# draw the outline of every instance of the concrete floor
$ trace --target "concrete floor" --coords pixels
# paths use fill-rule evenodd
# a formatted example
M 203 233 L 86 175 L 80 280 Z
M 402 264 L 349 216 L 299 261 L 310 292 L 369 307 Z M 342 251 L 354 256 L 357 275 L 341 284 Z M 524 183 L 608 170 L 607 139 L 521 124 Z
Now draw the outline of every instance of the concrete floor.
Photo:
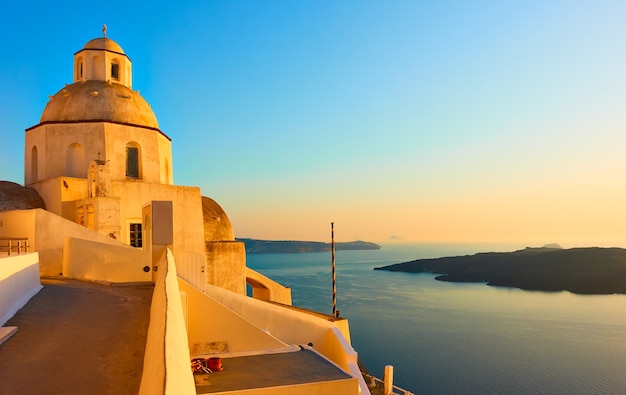
M 18 331 L 4 343 L 0 345 L 0 394 L 137 394 L 140 385 L 153 285 L 107 286 L 73 280 L 50 279 L 42 281 L 43 289 L 4 326 L 17 326 Z

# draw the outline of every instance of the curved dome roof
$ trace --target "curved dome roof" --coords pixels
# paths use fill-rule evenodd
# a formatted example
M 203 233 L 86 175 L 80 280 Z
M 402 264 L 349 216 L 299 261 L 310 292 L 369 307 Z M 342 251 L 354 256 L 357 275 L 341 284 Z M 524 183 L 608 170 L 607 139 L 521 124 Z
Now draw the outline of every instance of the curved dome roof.
M 105 121 L 159 129 L 158 123 L 155 115 L 148 103 L 136 92 L 123 85 L 96 80 L 78 82 L 66 86 L 54 95 L 47 104 L 41 116 L 40 123 L 49 122 Z
M 212 199 L 204 196 L 202 196 L 202 205 L 204 225 L 205 241 L 231 241 L 235 240 L 233 228 L 229 219 L 224 211 L 219 204 Z
M 123 54 L 125 54 L 121 46 L 114 41 L 108 38 L 103 37 L 93 39 L 86 43 L 83 49 L 107 50 Z
M 0 181 L 0 211 L 21 210 L 37 208 L 47 209 L 44 202 L 36 190 L 28 187 L 22 187 L 21 185 L 7 181 Z

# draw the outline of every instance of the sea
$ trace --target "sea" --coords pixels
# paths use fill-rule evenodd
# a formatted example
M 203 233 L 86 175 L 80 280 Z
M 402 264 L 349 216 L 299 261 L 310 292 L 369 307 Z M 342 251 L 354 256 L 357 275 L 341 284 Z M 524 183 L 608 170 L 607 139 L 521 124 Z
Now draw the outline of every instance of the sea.
M 336 251 L 337 310 L 349 321 L 352 345 L 358 353 L 360 361 L 371 374 L 383 379 L 385 365 L 393 366 L 394 384 L 416 394 L 626 394 L 626 295 L 577 295 L 566 292 L 550 293 L 489 286 L 482 283 L 452 283 L 435 280 L 434 275 L 379 271 L 375 267 L 423 258 L 465 255 L 480 252 L 501 252 L 521 249 L 526 246 L 495 244 L 403 244 L 383 245 L 380 250 Z M 248 254 L 248 266 L 292 289 L 293 305 L 332 314 L 331 252 L 284 254 Z

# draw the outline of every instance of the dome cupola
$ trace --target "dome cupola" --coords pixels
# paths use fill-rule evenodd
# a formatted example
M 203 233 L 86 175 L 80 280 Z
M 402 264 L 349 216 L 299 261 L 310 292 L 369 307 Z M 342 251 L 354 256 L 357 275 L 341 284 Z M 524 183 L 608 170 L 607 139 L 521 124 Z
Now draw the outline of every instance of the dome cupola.
M 119 44 L 106 37 L 106 24 L 103 29 L 104 36 L 90 40 L 82 49 L 74 54 L 74 83 L 66 86 L 49 99 L 40 119 L 40 123 L 79 122 L 107 122 L 158 129 L 159 127 L 156 117 L 150 106 L 141 96 L 138 92 L 132 90 L 132 63 Z
M 106 24 L 103 28 L 103 37 L 90 40 L 82 49 L 74 54 L 74 82 L 94 80 L 97 80 L 120 84 L 132 89 L 132 63 L 119 44 L 112 40 L 106 37 Z

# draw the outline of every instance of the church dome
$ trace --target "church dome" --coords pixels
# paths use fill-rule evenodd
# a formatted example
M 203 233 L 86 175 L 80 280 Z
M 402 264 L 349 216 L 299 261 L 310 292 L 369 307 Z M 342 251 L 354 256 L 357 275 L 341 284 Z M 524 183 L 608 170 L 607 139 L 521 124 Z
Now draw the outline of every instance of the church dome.
M 110 122 L 157 129 L 159 128 L 156 116 L 147 102 L 136 92 L 124 85 L 97 80 L 87 80 L 68 85 L 51 97 L 41 116 L 40 123 L 53 122 L 70 122 L 93 121 Z M 95 41 L 104 39 L 91 40 L 87 45 Z
M 235 239 L 234 232 L 229 218 L 219 204 L 212 199 L 204 196 L 202 196 L 202 204 L 204 227 L 205 241 L 234 241 Z
M 103 37 L 93 39 L 86 43 L 83 49 L 101 50 L 105 50 L 114 52 L 122 54 L 125 54 L 121 46 L 114 41 L 108 38 Z
M 24 187 L 15 183 L 7 181 L 0 181 L 0 211 L 21 210 L 39 208 L 46 209 L 45 203 L 35 189 Z

